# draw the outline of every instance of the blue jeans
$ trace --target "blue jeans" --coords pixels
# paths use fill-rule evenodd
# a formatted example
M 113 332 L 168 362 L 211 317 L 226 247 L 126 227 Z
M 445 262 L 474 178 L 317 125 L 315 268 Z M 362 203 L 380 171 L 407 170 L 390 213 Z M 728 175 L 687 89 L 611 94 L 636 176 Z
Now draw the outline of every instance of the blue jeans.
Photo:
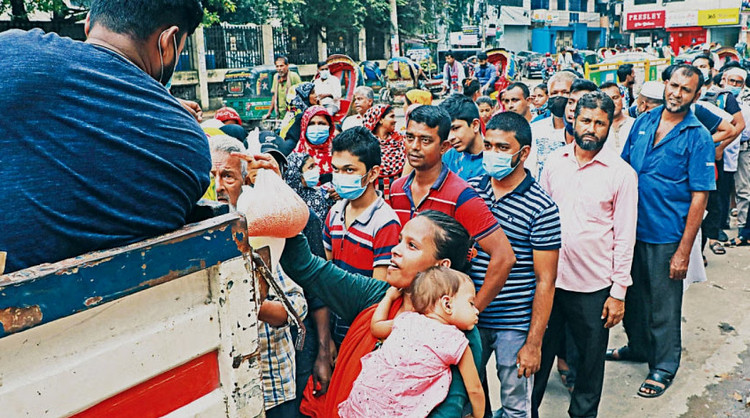
M 483 349 L 480 376 L 484 376 L 487 364 L 492 353 L 494 352 L 496 359 L 497 374 L 501 384 L 500 395 L 503 409 L 502 418 L 525 418 L 531 416 L 531 397 L 534 377 L 518 377 L 517 356 L 519 351 L 526 342 L 527 332 L 515 330 L 499 330 L 487 328 L 479 328 Z M 486 411 L 491 407 L 487 404 Z

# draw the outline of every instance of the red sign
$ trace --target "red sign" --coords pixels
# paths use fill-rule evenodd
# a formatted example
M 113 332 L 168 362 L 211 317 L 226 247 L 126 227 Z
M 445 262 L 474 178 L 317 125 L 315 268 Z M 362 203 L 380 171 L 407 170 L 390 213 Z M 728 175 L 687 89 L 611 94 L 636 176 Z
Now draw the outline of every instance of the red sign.
M 626 30 L 640 30 L 647 29 L 664 28 L 665 24 L 665 10 L 660 11 L 640 12 L 627 13 L 626 18 Z

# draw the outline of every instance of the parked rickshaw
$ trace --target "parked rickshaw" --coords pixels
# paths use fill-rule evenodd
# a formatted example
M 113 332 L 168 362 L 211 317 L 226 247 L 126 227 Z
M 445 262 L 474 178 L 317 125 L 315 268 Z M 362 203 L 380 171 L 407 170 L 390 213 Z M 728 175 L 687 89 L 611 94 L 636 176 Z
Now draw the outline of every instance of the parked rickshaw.
M 731 47 L 723 47 L 715 50 L 720 59 L 720 63 L 717 65 L 722 66 L 727 63 L 731 61 L 741 62 L 741 56 L 735 48 Z
M 512 53 L 502 48 L 497 48 L 486 51 L 487 57 L 487 61 L 491 64 L 496 66 L 498 78 L 495 84 L 495 91 L 499 92 L 505 89 L 511 82 L 515 80 L 517 72 L 515 60 L 513 57 Z
M 341 81 L 342 87 L 342 96 L 340 101 L 339 110 L 333 117 L 335 123 L 340 123 L 348 113 L 350 106 L 353 100 L 354 91 L 357 86 L 364 85 L 364 76 L 359 66 L 348 56 L 340 54 L 335 54 L 328 57 L 327 61 L 330 73 Z
M 364 85 L 371 88 L 376 96 L 377 98 L 382 92 L 382 91 L 386 86 L 386 79 L 379 67 L 377 62 L 371 61 L 363 61 L 359 65 L 364 78 Z
M 386 66 L 386 82 L 387 94 L 380 97 L 385 101 L 404 103 L 403 97 L 407 91 L 419 87 L 419 81 L 420 67 L 409 58 L 401 57 L 394 57 L 389 60 Z
M 271 91 L 274 76 L 277 72 L 274 65 L 262 65 L 251 68 L 237 69 L 228 71 L 225 76 L 224 81 L 225 96 L 224 101 L 225 106 L 234 108 L 239 114 L 244 123 L 251 125 L 257 125 L 271 108 L 273 95 Z M 289 72 L 299 73 L 296 65 L 290 63 Z

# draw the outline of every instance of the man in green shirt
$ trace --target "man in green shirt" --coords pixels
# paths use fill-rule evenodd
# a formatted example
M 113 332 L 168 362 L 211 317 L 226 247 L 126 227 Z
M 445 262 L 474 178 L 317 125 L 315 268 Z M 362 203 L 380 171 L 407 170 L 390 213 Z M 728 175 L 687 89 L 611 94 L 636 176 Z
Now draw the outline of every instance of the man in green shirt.
M 287 95 L 291 92 L 293 92 L 294 86 L 301 83 L 301 77 L 296 73 L 290 73 L 288 59 L 285 55 L 278 55 L 275 60 L 276 73 L 273 78 L 272 91 L 273 95 L 271 107 L 263 119 L 269 118 L 275 112 L 278 119 L 282 119 L 286 112 L 287 102 Z

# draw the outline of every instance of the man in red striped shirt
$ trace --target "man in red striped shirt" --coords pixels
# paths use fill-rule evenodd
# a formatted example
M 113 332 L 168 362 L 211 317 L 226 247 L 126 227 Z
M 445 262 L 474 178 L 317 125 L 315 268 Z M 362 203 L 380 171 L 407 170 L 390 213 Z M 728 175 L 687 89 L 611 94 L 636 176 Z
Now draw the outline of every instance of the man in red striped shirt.
M 419 106 L 410 115 L 405 137 L 405 145 L 408 162 L 415 169 L 412 173 L 396 181 L 391 188 L 391 204 L 403 225 L 419 212 L 426 210 L 437 210 L 455 218 L 490 257 L 485 280 L 475 299 L 475 305 L 480 312 L 492 301 L 502 288 L 515 262 L 515 257 L 507 237 L 485 203 L 471 186 L 454 173 L 450 172 L 442 162 L 442 155 L 451 147 L 448 137 L 452 120 L 446 111 L 434 106 Z

